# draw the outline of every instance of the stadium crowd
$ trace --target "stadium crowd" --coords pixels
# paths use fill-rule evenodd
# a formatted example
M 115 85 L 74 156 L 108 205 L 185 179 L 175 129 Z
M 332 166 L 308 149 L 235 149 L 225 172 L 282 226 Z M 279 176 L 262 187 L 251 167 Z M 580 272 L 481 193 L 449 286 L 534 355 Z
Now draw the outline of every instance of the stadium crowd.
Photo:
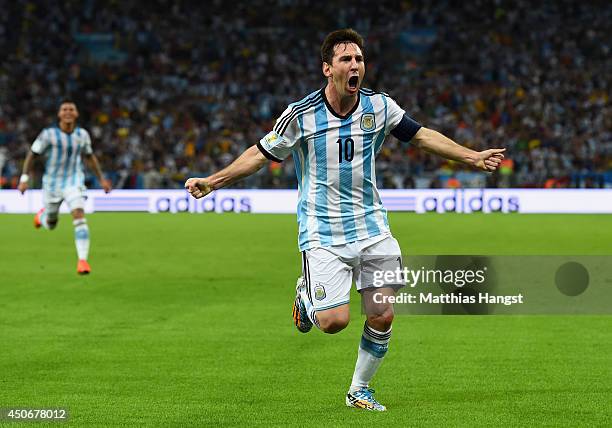
M 498 174 L 487 176 L 433 157 L 390 137 L 377 159 L 377 179 L 383 188 L 424 187 L 612 187 L 612 112 L 610 100 L 612 60 L 609 24 L 612 20 L 612 4 L 604 1 L 586 2 L 564 0 L 549 2 L 475 0 L 471 2 L 388 1 L 383 2 L 291 0 L 237 2 L 230 7 L 221 0 L 207 2 L 152 0 L 144 8 L 139 1 L 106 2 L 99 0 L 51 2 L 40 0 L 18 0 L 0 9 L 0 143 L 1 187 L 15 188 L 26 152 L 39 131 L 52 123 L 59 101 L 67 95 L 76 101 L 81 113 L 80 124 L 91 131 L 95 151 L 116 188 L 181 187 L 187 176 L 208 174 L 225 165 L 264 135 L 287 105 L 324 84 L 320 69 L 319 45 L 327 32 L 350 25 L 366 37 L 366 87 L 387 92 L 415 119 L 472 148 L 508 147 L 507 158 Z M 292 160 L 280 164 L 270 163 L 266 169 L 238 185 L 248 187 L 296 187 Z

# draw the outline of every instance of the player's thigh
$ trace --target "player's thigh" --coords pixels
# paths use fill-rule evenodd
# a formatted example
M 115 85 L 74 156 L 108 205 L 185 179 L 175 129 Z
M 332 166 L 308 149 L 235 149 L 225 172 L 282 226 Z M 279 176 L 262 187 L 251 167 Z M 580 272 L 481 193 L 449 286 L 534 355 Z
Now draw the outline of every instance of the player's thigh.
M 387 287 L 393 287 L 397 289 L 404 285 L 401 274 L 403 267 L 402 263 L 401 250 L 397 241 L 393 236 L 389 235 L 383 239 L 363 248 L 360 253 L 360 268 L 356 270 L 355 281 L 358 291 L 370 288 Z
M 54 223 L 58 221 L 58 217 L 61 204 L 63 200 L 62 192 L 50 191 L 46 189 L 43 189 L 43 203 L 45 210 L 45 214 L 47 218 L 47 223 Z
M 344 261 L 334 250 L 322 247 L 303 251 L 303 272 L 306 285 L 306 290 L 308 297 L 316 311 L 324 311 L 335 308 L 340 307 L 349 303 L 351 284 L 352 286 L 352 267 Z
M 356 281 L 357 287 L 362 297 L 362 306 L 368 319 L 368 324 L 377 329 L 384 330 L 389 328 L 394 317 L 393 304 L 389 301 L 389 296 L 394 296 L 397 290 L 405 285 L 403 281 L 401 252 L 398 242 L 389 234 L 383 239 L 375 242 L 371 245 L 364 245 L 360 254 L 360 270 Z
M 74 218 L 80 218 L 83 216 L 75 217 L 75 211 L 78 214 L 84 214 L 86 196 L 84 187 L 71 187 L 64 190 L 63 195 L 65 201 L 68 206 L 70 212 L 72 213 Z

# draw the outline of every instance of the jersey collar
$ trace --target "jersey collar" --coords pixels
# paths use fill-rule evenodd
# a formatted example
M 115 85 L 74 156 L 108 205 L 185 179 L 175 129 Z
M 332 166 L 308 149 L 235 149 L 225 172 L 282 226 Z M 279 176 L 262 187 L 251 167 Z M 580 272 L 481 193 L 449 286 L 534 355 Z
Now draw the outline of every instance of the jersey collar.
M 362 93 L 358 92 L 358 97 L 357 101 L 353 107 L 347 114 L 343 116 L 338 114 L 332 107 L 326 97 L 325 91 L 325 87 L 321 88 L 321 93 L 326 106 L 329 112 L 334 116 L 340 119 L 344 120 L 348 118 L 356 111 L 360 104 L 361 94 Z
M 78 128 L 78 126 L 75 126 L 71 132 L 67 132 L 63 130 L 62 129 L 59 124 L 58 122 L 55 126 L 59 131 L 60 132 L 65 134 L 66 135 L 71 135 L 75 134 Z

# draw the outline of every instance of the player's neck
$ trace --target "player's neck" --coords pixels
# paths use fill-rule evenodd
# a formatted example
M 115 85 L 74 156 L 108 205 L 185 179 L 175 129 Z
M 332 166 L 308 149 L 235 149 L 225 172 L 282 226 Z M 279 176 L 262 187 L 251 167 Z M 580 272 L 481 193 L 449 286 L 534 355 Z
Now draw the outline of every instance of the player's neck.
M 333 109 L 336 114 L 340 116 L 344 116 L 351 112 L 355 106 L 358 101 L 358 97 L 359 93 L 353 95 L 349 95 L 341 96 L 337 91 L 334 85 L 329 82 L 325 89 L 325 96 L 328 102 L 329 106 Z
M 63 132 L 68 133 L 72 133 L 74 130 L 76 126 L 76 123 L 72 122 L 73 123 L 68 123 L 60 122 L 59 125 L 60 128 Z

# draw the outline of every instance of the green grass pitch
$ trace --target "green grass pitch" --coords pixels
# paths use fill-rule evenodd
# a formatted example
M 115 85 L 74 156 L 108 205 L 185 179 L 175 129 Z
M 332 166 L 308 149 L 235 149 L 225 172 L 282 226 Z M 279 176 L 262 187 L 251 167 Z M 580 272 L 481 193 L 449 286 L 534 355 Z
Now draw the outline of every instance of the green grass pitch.
M 33 230 L 30 215 L 0 215 L 0 407 L 67 407 L 70 412 L 70 426 L 332 425 L 417 426 L 609 426 L 612 422 L 612 318 L 605 316 L 397 316 L 389 352 L 372 385 L 389 412 L 374 414 L 344 407 L 344 395 L 351 378 L 363 322 L 355 294 L 352 304 L 352 323 L 338 335 L 299 334 L 292 325 L 291 312 L 295 280 L 300 272 L 295 216 L 285 215 L 95 214 L 88 216 L 92 238 L 90 277 L 78 277 L 70 219 L 63 215 L 56 231 Z M 389 216 L 392 229 L 405 254 L 611 254 L 612 216 L 536 215 L 423 215 L 394 213 Z

